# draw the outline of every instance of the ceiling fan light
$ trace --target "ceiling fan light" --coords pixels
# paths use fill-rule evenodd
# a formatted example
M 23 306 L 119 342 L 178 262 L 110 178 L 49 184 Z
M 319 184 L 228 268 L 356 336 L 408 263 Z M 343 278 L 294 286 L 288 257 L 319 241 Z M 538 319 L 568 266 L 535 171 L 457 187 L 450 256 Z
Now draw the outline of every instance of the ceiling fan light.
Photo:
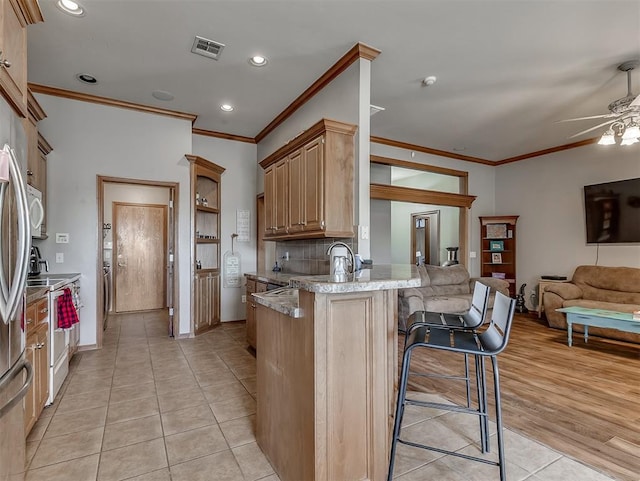
M 625 130 L 622 137 L 623 140 L 637 139 L 640 135 L 640 127 L 635 123 L 631 123 Z
M 625 146 L 627 145 L 631 145 L 639 142 L 640 141 L 636 138 L 632 138 L 626 139 L 623 138 L 620 144 L 621 145 Z
M 611 145 L 615 144 L 615 136 L 613 131 L 611 130 L 607 130 L 602 136 L 598 142 L 599 145 Z

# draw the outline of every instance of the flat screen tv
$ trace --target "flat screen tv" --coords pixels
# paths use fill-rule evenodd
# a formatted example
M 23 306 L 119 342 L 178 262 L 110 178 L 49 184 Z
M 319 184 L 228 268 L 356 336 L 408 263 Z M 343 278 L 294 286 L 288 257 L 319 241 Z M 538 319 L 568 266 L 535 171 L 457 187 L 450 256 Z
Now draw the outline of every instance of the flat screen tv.
M 640 243 L 640 178 L 631 179 L 585 186 L 584 189 L 587 244 L 614 243 Z

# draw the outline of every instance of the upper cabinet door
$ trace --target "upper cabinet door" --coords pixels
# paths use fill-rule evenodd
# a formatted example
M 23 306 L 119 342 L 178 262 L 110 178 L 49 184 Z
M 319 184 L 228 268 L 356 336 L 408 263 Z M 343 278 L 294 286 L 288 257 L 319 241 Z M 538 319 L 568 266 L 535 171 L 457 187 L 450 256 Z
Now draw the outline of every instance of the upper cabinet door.
M 324 182 L 323 147 L 324 141 L 324 137 L 319 137 L 303 147 L 304 167 L 305 165 L 304 190 L 305 205 L 304 209 L 305 231 L 316 231 L 324 229 L 325 225 L 324 220 L 324 194 L 323 190 Z
M 289 155 L 288 159 L 289 167 L 289 233 L 299 232 L 303 230 L 305 225 L 305 198 L 304 194 L 305 180 L 305 174 L 303 154 L 303 150 L 298 150 Z
M 16 2 L 9 0 L 2 0 L 0 24 L 0 91 L 19 116 L 27 117 L 27 47 L 26 26 Z
M 289 183 L 288 178 L 288 163 L 286 158 L 275 165 L 275 215 L 274 234 L 286 234 L 288 230 L 288 196 L 289 198 L 288 187 Z

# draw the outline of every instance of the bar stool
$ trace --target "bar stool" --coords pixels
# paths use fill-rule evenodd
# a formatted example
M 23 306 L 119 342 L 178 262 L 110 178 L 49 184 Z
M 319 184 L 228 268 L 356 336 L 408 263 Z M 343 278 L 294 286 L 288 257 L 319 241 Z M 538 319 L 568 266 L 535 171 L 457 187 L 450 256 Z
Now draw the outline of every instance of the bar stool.
M 461 314 L 439 313 L 428 311 L 416 311 L 409 317 L 405 340 L 405 349 L 408 343 L 409 335 L 416 326 L 443 327 L 455 329 L 477 329 L 482 326 L 485 320 L 489 301 L 490 287 L 476 280 L 474 287 L 471 308 L 466 312 Z M 464 380 L 466 385 L 467 408 L 471 408 L 471 386 L 469 373 L 468 354 L 464 354 L 464 376 L 429 373 L 410 371 L 409 376 L 432 377 L 455 380 Z M 486 406 L 482 404 L 482 400 L 486 398 L 485 386 L 479 381 L 484 377 L 477 377 L 480 368 L 484 374 L 484 362 L 481 358 L 480 366 L 476 365 L 476 384 L 478 392 L 479 409 L 486 413 Z M 481 432 L 481 444 L 483 453 L 489 451 L 489 431 L 487 419 L 485 415 L 479 419 Z
M 500 481 L 506 481 L 500 389 L 497 355 L 503 351 L 508 341 L 515 308 L 515 301 L 497 291 L 491 321 L 487 329 L 481 332 L 471 330 L 415 324 L 408 332 L 408 338 L 404 352 L 401 372 L 387 480 L 392 481 L 397 443 L 429 450 L 470 460 L 499 466 Z M 480 407 L 487 405 L 486 390 L 478 389 L 479 397 L 483 398 L 478 410 L 467 407 L 407 399 L 406 394 L 411 358 L 413 351 L 420 348 L 431 348 L 475 356 L 476 362 L 476 377 L 479 385 L 484 385 L 486 381 L 481 363 L 485 357 L 489 357 L 492 363 L 496 412 L 498 455 L 498 462 L 401 439 L 401 427 L 405 406 L 414 405 L 477 415 L 482 419 L 487 417 L 487 412 Z

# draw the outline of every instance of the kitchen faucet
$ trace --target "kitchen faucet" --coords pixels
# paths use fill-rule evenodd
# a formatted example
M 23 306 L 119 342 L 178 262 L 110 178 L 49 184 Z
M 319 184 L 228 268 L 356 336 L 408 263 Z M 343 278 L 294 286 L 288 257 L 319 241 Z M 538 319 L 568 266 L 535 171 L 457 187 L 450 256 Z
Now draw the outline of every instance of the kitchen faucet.
M 346 248 L 349 254 L 350 258 L 350 266 L 348 267 L 349 273 L 353 273 L 355 269 L 355 257 L 353 252 L 350 246 L 345 243 L 341 241 L 336 241 L 329 246 L 327 251 L 327 255 L 329 255 L 331 259 L 331 265 L 333 265 L 333 260 L 332 251 L 334 247 L 341 246 Z

